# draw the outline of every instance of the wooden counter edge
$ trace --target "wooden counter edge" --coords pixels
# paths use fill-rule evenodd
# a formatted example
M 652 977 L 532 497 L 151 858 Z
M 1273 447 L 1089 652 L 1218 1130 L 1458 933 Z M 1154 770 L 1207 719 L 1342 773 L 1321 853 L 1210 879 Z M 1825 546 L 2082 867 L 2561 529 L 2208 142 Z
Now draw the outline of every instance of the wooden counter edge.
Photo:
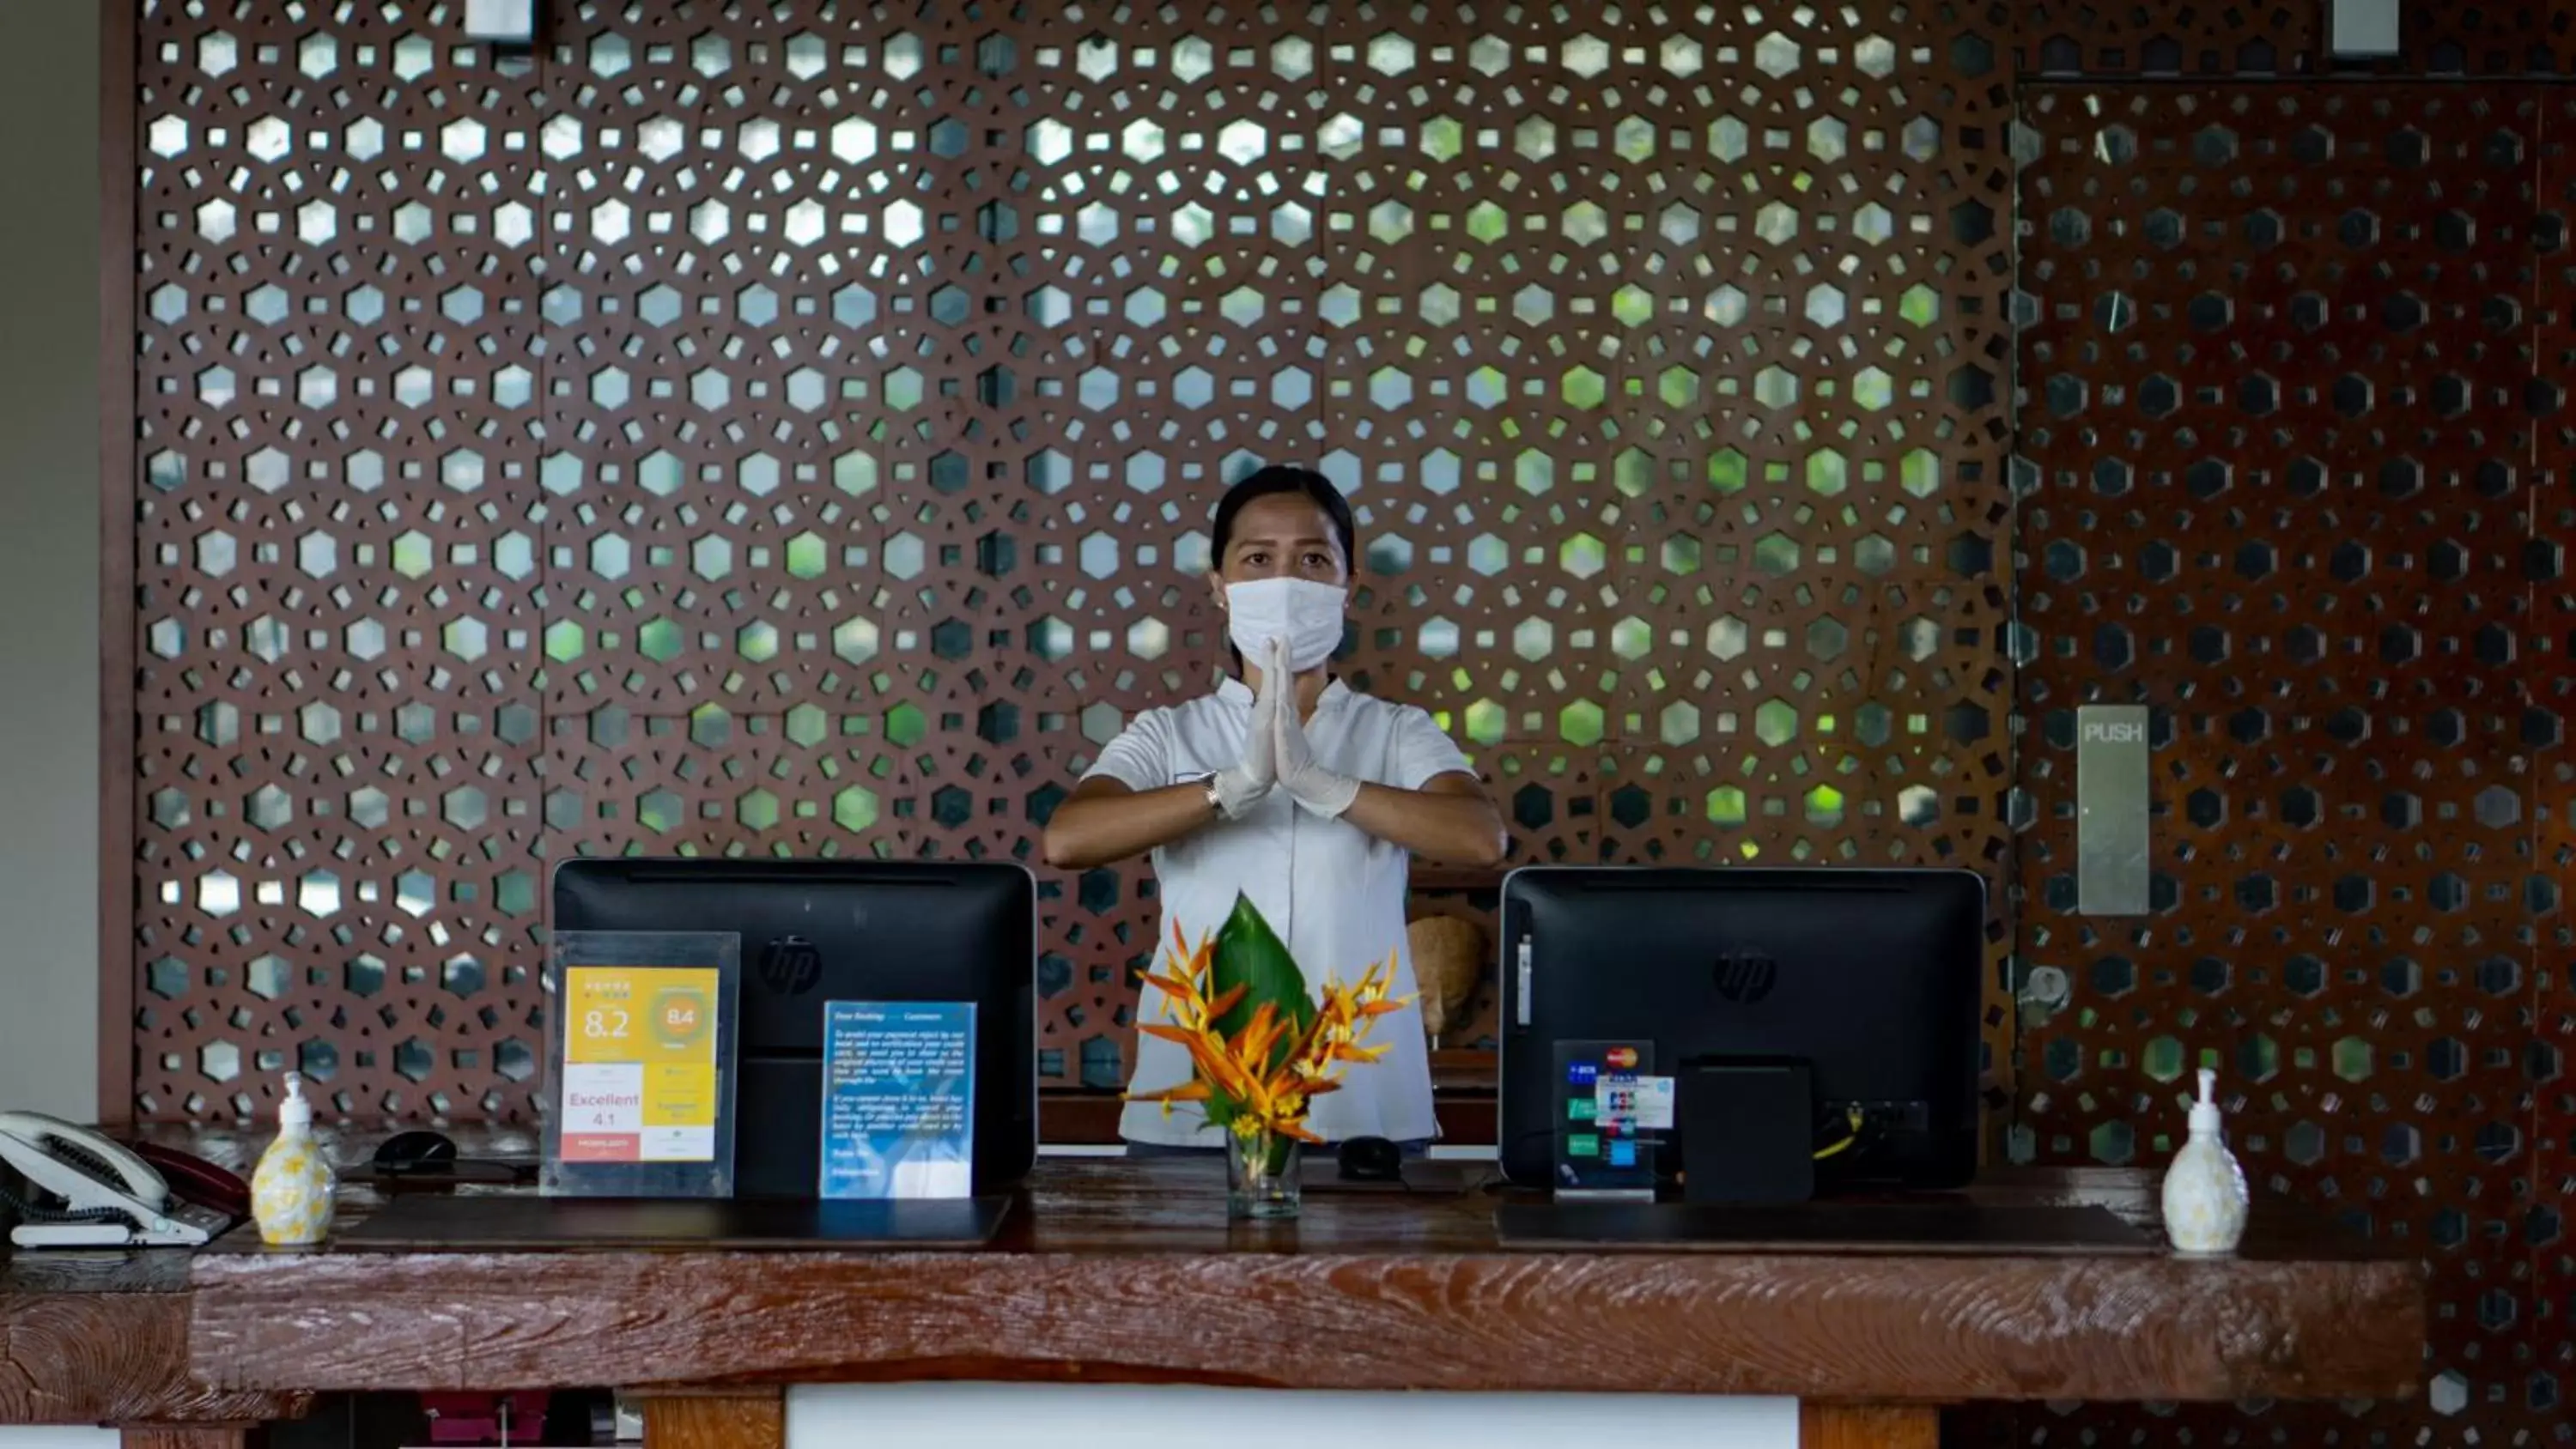
M 2186 1263 L 2159 1257 L 2106 1259 L 1534 1254 L 666 1254 L 614 1252 L 203 1258 L 197 1262 L 191 1364 L 205 1381 L 238 1391 L 475 1389 L 922 1380 L 1142 1381 L 1353 1389 L 1770 1394 L 1855 1403 L 2074 1400 L 2402 1399 L 2419 1387 L 2426 1312 L 2421 1265 L 2406 1261 Z
M 312 1397 L 301 1390 L 217 1390 L 192 1374 L 189 1347 L 190 1298 L 187 1293 L 0 1294 L 0 1425 L 139 1425 L 174 1434 L 302 1417 Z M 184 1449 L 174 1442 L 152 1449 Z

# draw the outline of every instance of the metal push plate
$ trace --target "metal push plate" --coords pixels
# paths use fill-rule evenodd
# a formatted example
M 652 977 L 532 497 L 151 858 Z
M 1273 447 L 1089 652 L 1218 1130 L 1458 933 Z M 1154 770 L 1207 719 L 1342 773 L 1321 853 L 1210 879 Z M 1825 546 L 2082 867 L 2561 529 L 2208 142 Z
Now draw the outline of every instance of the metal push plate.
M 2077 709 L 2078 913 L 2090 915 L 2143 915 L 2149 910 L 2151 781 L 2148 707 L 2138 705 L 2090 705 Z

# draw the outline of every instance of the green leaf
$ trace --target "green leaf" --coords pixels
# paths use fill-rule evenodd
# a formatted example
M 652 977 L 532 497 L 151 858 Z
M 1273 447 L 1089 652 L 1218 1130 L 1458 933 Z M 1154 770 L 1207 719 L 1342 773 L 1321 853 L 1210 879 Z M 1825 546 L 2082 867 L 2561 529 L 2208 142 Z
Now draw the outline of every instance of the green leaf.
M 1213 951 L 1213 987 L 1220 996 L 1240 984 L 1248 987 L 1244 998 L 1218 1023 L 1229 1036 L 1248 1024 L 1260 1004 L 1273 1003 L 1280 1011 L 1294 1014 L 1300 1026 L 1312 1022 L 1317 1010 L 1301 970 L 1288 949 L 1246 895 L 1238 894 L 1234 909 L 1217 936 Z
M 1263 1002 L 1273 1003 L 1278 1011 L 1295 1019 L 1297 1030 L 1287 1035 L 1293 1038 L 1314 1020 L 1317 1010 L 1302 973 L 1289 950 L 1246 896 L 1239 894 L 1233 910 L 1216 937 L 1212 955 L 1212 989 L 1218 997 L 1240 985 L 1247 987 L 1244 998 L 1219 1021 L 1219 1029 L 1229 1037 L 1243 1029 Z M 1230 1121 L 1237 1105 L 1220 1092 L 1207 1105 L 1210 1120 L 1222 1125 Z M 1288 1042 L 1286 1037 L 1274 1051 L 1273 1064 L 1286 1054 Z

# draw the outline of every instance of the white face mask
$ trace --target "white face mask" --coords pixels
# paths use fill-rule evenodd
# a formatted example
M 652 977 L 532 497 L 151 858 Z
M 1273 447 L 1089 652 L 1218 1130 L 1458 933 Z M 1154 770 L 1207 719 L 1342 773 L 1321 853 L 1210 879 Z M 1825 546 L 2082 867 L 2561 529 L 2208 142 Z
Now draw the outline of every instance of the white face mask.
M 1291 671 L 1303 673 L 1326 663 L 1343 638 L 1346 589 L 1299 578 L 1276 577 L 1227 585 L 1229 638 L 1251 666 L 1263 667 L 1273 637 L 1287 641 Z

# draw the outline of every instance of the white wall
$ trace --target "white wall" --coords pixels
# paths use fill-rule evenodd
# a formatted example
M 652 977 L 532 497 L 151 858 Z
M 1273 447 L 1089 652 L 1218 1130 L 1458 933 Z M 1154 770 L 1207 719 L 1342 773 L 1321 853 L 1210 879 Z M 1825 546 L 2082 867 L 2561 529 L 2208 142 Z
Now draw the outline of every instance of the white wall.
M 946 1449 L 1011 1449 L 1042 1442 L 1054 1449 L 1198 1449 L 1263 1441 L 1331 1445 L 1338 1449 L 1421 1449 L 1442 1444 L 1490 1449 L 1565 1449 L 1569 1446 L 1666 1443 L 1701 1449 L 1798 1449 L 1798 1402 L 1791 1398 L 1629 1394 L 1316 1392 L 1222 1389 L 1188 1386 L 957 1383 L 793 1386 L 786 1399 L 785 1449 L 869 1449 L 883 1445 L 936 1444 Z
M 121 1434 L 115 1429 L 86 1426 L 0 1426 L 0 1449 L 121 1449 Z M 4 4 L 34 4 L 37 0 L 0 0 Z M 61 0 L 44 0 L 50 5 Z
M 98 223 L 99 11 L 124 0 L 0 0 L 0 309 L 0 1108 L 32 1108 L 86 1120 L 96 1113 L 99 698 Z

